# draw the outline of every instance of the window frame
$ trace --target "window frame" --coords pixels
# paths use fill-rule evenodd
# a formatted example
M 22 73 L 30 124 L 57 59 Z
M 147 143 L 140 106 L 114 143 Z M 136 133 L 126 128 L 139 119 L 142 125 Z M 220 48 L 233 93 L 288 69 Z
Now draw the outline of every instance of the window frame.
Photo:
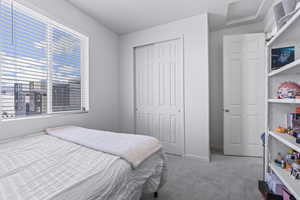
M 48 44 L 47 52 L 48 58 L 47 94 L 47 111 L 45 114 L 41 114 L 24 116 L 19 116 L 21 117 L 16 116 L 13 118 L 2 118 L 2 116 L 0 121 L 10 121 L 30 119 L 48 118 L 54 116 L 68 115 L 73 114 L 88 113 L 90 109 L 89 94 L 89 45 L 90 41 L 89 37 L 62 24 L 41 13 L 44 12 L 38 9 L 34 9 L 32 5 L 24 5 L 15 1 L 11 0 L 13 2 L 12 5 L 18 9 L 20 9 L 30 14 L 31 17 L 35 17 L 40 20 L 47 24 L 47 36 L 48 42 L 51 37 L 49 33 L 51 33 L 50 29 L 55 26 L 67 32 L 76 36 L 80 39 L 81 55 L 80 59 L 81 63 L 80 64 L 81 104 L 81 110 L 63 111 L 53 112 L 52 107 L 52 75 L 53 63 L 51 55 L 51 48 L 49 48 L 49 42 Z M 1 87 L 1 83 L 2 73 L 1 66 L 2 56 L 0 52 L 0 89 Z M 0 92 L 0 99 L 2 98 L 2 94 Z M 0 100 L 0 108 L 2 106 Z

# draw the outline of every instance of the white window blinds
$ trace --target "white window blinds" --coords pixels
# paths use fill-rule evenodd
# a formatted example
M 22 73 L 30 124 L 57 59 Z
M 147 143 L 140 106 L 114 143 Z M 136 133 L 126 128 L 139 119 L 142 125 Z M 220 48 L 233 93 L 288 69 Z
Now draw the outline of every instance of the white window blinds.
M 53 65 L 52 72 L 52 108 L 53 112 L 62 111 L 81 110 L 81 72 L 80 68 L 81 62 L 81 56 L 80 39 L 74 35 L 67 32 L 58 27 L 51 27 L 51 53 Z
M 0 0 L 0 46 L 1 98 L 1 116 L 5 119 L 50 113 L 69 111 L 88 111 L 87 83 L 88 62 L 84 60 L 87 38 L 72 31 L 42 16 L 41 16 L 26 8 L 9 0 Z

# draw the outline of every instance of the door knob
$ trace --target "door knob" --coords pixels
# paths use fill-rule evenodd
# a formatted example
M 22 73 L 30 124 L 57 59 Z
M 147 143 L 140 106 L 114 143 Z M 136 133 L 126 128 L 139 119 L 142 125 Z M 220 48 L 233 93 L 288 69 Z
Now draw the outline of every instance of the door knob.
M 228 109 L 224 109 L 224 111 L 228 113 L 229 112 L 231 111 Z

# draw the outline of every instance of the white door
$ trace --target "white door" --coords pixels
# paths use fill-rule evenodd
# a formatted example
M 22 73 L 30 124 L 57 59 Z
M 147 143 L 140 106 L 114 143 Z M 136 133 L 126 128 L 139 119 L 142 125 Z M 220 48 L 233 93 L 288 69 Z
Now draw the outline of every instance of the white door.
M 224 58 L 224 67 L 223 71 L 224 77 L 224 153 L 226 155 L 251 156 L 262 156 L 262 147 L 260 141 L 260 136 L 264 131 L 264 116 L 265 80 L 265 38 L 264 34 L 248 34 L 246 35 L 225 36 L 224 39 L 223 52 Z
M 184 151 L 184 144 L 183 103 L 183 70 L 182 53 L 183 55 L 181 40 L 178 39 L 135 48 L 135 73 L 136 115 L 136 133 L 153 136 L 159 139 L 162 143 L 166 152 L 174 154 L 183 155 Z

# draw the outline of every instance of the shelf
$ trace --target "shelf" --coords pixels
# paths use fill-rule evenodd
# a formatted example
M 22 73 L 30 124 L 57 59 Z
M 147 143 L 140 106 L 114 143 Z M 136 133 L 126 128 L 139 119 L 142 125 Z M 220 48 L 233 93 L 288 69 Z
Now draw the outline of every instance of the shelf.
M 270 166 L 272 170 L 278 177 L 289 190 L 294 196 L 296 199 L 300 199 L 300 189 L 299 191 L 300 185 L 300 180 L 297 180 L 290 176 L 288 171 L 277 166 L 272 163 Z
M 268 99 L 268 102 L 270 103 L 274 103 L 289 104 L 300 104 L 300 99 Z
M 269 134 L 276 139 L 286 145 L 298 152 L 300 152 L 300 144 L 297 144 L 296 142 L 296 138 L 293 137 L 286 134 L 277 133 L 275 132 L 269 131 Z
M 300 59 L 298 59 L 291 63 L 286 65 L 287 66 L 284 66 L 279 69 L 271 71 L 268 75 L 270 77 L 272 77 L 273 76 L 281 73 L 294 68 L 298 66 L 300 66 Z
M 283 24 L 283 26 L 274 36 L 267 44 L 268 47 L 272 45 L 283 33 L 285 33 L 286 30 L 297 20 L 300 15 L 300 10 L 298 10 L 284 26 Z

